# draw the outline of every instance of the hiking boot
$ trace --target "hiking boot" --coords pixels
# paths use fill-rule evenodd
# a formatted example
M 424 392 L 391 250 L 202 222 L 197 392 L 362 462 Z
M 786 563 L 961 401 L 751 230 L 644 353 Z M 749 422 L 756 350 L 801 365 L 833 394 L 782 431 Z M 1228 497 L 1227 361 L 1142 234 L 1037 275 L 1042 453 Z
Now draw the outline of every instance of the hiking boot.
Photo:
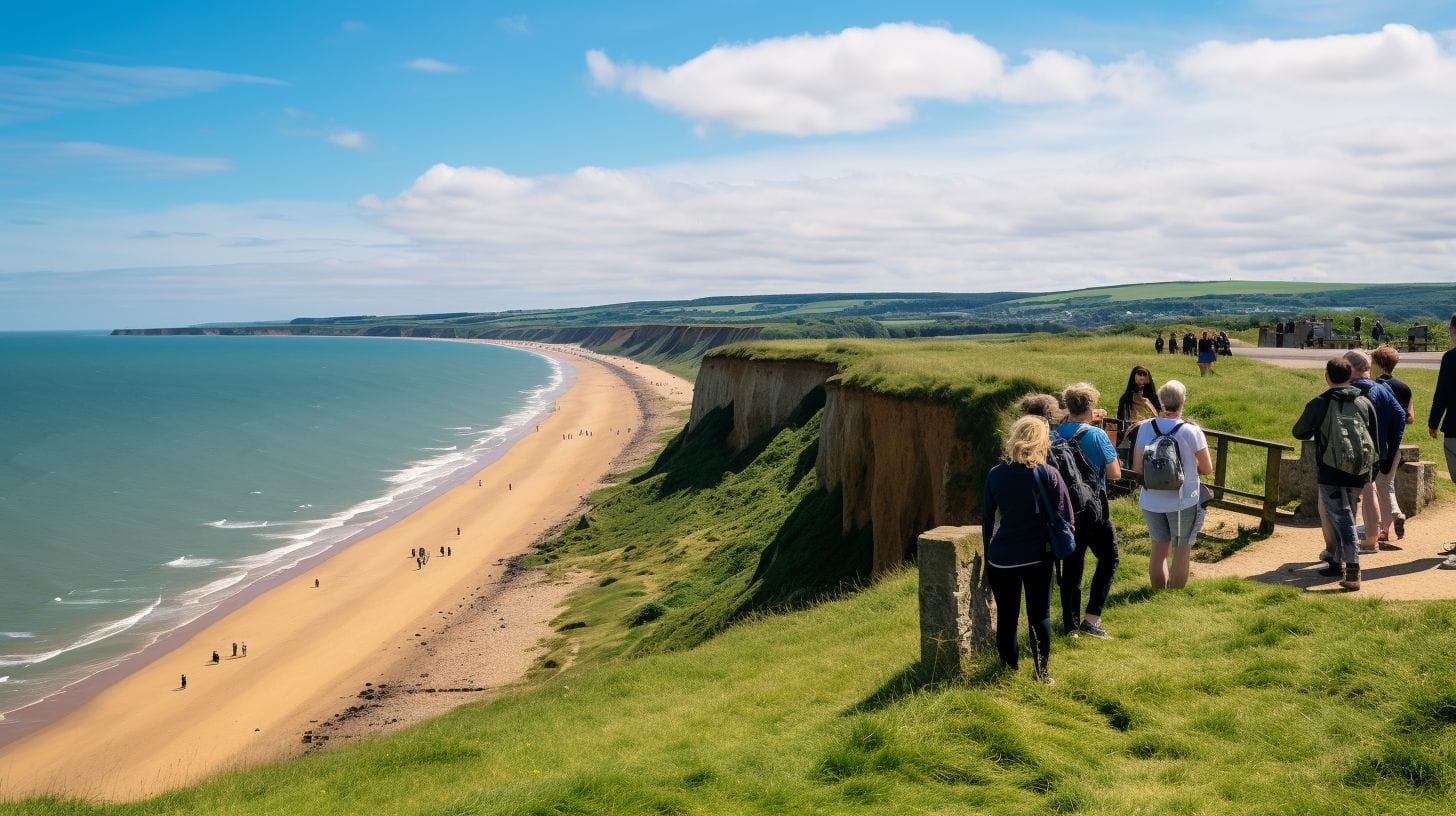
M 1405 531 L 1406 516 L 1402 514 L 1395 516 L 1394 522 L 1394 529 L 1397 540 L 1404 539 Z
M 1332 560 L 1326 560 L 1326 566 L 1316 573 L 1322 577 L 1337 578 L 1342 578 L 1344 575 L 1344 569 L 1336 562 Z
M 1438 568 L 1443 569 L 1456 569 L 1456 553 L 1452 553 L 1454 554 L 1448 555 L 1442 563 L 1438 565 Z
M 1345 567 L 1344 578 L 1339 582 L 1339 586 L 1348 591 L 1358 591 L 1361 587 L 1360 572 L 1360 568 L 1358 564 L 1347 564 Z
M 1101 626 L 1084 619 L 1078 626 L 1078 630 L 1080 633 L 1100 639 L 1109 640 L 1113 637 Z

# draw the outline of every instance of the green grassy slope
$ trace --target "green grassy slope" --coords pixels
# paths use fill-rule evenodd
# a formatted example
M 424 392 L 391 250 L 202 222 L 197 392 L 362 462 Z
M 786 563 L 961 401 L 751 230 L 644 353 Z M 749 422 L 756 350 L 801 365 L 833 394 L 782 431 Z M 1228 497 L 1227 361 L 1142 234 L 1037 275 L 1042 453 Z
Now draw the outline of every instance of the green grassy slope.
M 536 668 L 532 685 L 495 702 L 471 705 L 402 734 L 212 780 L 141 804 L 101 806 L 43 800 L 0 805 L 0 814 L 591 814 L 1128 813 L 1417 814 L 1443 812 L 1456 788 L 1456 602 L 1400 603 L 1298 592 L 1236 580 L 1194 581 L 1187 591 L 1154 593 L 1145 587 L 1146 539 L 1130 499 L 1113 508 L 1126 547 L 1106 619 L 1116 641 L 1057 639 L 1051 656 L 1055 687 L 984 672 L 968 683 L 927 687 L 919 680 L 914 574 L 906 572 L 856 592 L 864 542 L 837 534 L 838 497 L 813 490 L 819 402 L 811 396 L 787 427 L 735 457 L 715 443 L 727 432 L 725 413 L 709 417 L 696 435 L 675 438 L 653 467 L 600 494 L 585 521 L 545 546 L 537 560 L 552 569 L 591 568 L 600 579 L 572 599 L 549 657 L 566 669 Z M 1028 382 L 1054 385 L 1088 373 L 1108 394 L 1120 389 L 1129 360 L 1149 358 L 1129 340 L 1040 338 L 979 348 L 967 343 L 765 344 L 730 352 L 750 356 L 816 356 L 842 363 L 847 380 L 893 392 L 955 397 L 996 415 L 998 395 Z M 1184 377 L 1210 417 L 1249 432 L 1288 430 L 1285 408 L 1315 393 L 1309 375 L 1234 360 L 1218 381 Z M 1161 379 L 1184 361 L 1150 360 Z M 1424 400 L 1430 387 L 1413 371 L 1409 379 Z
M 1212 295 L 1274 295 L 1309 294 L 1362 288 L 1363 284 L 1339 284 L 1274 281 L 1184 281 L 1143 284 L 1133 284 L 1099 287 L 1033 296 L 1007 302 L 1008 305 L 1015 304 L 1047 303 L 1094 299 L 1118 302 L 1200 297 Z

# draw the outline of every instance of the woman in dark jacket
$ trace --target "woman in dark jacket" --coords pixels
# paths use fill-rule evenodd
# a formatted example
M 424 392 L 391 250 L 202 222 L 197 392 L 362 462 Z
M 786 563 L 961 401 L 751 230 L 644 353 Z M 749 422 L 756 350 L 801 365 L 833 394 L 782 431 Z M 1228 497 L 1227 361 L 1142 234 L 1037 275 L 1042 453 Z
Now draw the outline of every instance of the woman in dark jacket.
M 1052 684 L 1047 668 L 1051 637 L 1050 602 L 1053 568 L 1047 510 L 1041 497 L 1043 489 L 1060 517 L 1071 520 L 1074 514 L 1068 493 L 1055 468 L 1045 466 L 1050 448 L 1050 427 L 1038 416 L 1022 416 L 1008 430 L 1003 450 L 1006 461 L 993 467 L 987 476 L 983 506 L 983 531 L 990 531 L 987 544 L 988 582 L 997 603 L 997 648 L 1003 665 L 1014 671 L 1019 663 L 1018 617 L 1024 592 L 1036 678 L 1043 683 Z
M 1145 366 L 1135 365 L 1129 375 L 1126 388 L 1119 401 L 1116 418 L 1122 423 L 1122 434 L 1127 436 L 1136 424 L 1156 416 L 1161 407 L 1157 394 L 1157 389 L 1150 371 Z

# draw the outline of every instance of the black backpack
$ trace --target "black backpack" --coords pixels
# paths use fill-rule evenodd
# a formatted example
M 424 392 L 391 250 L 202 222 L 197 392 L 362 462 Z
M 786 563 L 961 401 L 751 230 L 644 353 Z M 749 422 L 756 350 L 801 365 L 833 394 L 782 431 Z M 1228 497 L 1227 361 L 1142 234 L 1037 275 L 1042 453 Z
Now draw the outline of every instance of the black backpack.
M 1090 429 L 1085 425 L 1070 438 L 1065 438 L 1054 432 L 1049 454 L 1049 464 L 1055 467 L 1065 484 L 1074 509 L 1077 524 L 1089 523 L 1093 524 L 1105 522 L 1106 517 L 1101 494 L 1097 487 L 1097 478 L 1080 445 L 1080 440 Z

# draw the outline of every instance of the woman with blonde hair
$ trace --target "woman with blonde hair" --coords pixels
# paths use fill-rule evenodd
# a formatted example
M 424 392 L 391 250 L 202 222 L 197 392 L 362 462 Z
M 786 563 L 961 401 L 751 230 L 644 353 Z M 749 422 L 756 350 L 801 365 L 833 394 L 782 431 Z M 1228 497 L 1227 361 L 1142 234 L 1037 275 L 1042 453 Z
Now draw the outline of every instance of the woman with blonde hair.
M 1040 416 L 1022 416 L 1008 430 L 1002 450 L 1006 461 L 993 467 L 987 475 L 983 503 L 983 528 L 987 541 L 988 580 L 997 605 L 997 649 L 1004 667 L 1016 671 L 1019 661 L 1018 617 L 1024 593 L 1036 677 L 1041 683 L 1052 683 L 1047 668 L 1051 637 L 1050 602 L 1053 568 L 1053 558 L 1048 525 L 1053 513 L 1070 521 L 1074 513 L 1066 488 L 1055 468 L 1046 465 L 1050 447 L 1050 427 Z

